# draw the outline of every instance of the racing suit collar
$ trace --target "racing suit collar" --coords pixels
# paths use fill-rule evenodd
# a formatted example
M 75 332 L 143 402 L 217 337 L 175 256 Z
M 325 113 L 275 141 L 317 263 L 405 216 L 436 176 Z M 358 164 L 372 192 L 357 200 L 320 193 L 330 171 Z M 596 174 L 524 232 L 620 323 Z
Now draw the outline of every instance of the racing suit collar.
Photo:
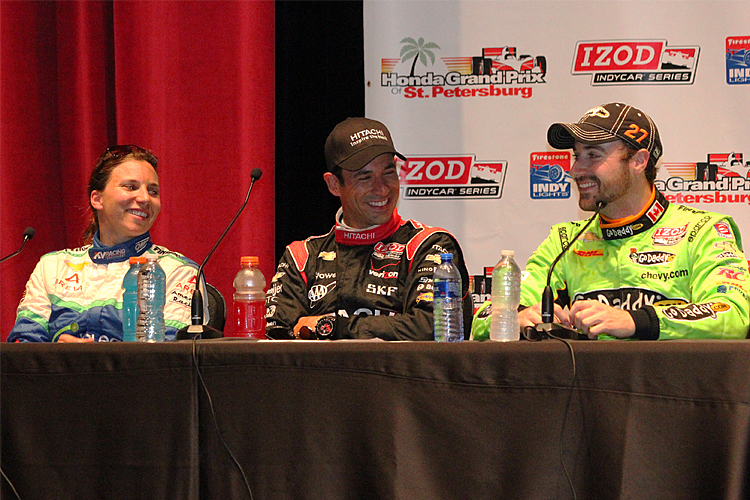
M 89 250 L 89 255 L 92 261 L 97 264 L 106 264 L 126 261 L 133 256 L 139 256 L 146 252 L 152 245 L 149 231 L 143 234 L 125 242 L 112 246 L 104 246 L 99 239 L 99 232 L 97 231 L 93 238 L 92 246 Z
M 355 229 L 346 225 L 343 220 L 343 210 L 341 207 L 336 214 L 335 238 L 337 243 L 348 245 L 372 245 L 392 235 L 401 225 L 403 221 L 396 210 L 394 210 L 391 218 L 387 223 L 362 229 Z
M 604 216 L 600 216 L 600 227 L 604 240 L 613 240 L 625 238 L 647 231 L 655 225 L 664 214 L 670 202 L 665 198 L 663 194 L 654 187 L 650 201 L 639 213 L 632 217 L 614 220 L 608 220 Z

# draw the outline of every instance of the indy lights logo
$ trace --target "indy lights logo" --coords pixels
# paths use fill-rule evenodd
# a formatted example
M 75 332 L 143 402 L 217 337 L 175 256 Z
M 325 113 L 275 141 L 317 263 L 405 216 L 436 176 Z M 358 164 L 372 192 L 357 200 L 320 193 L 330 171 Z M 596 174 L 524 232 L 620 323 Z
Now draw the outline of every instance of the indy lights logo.
M 556 152 L 537 152 L 531 153 L 530 184 L 530 195 L 531 199 L 557 199 L 570 198 L 571 194 L 570 170 L 571 164 L 571 157 L 570 152 L 564 151 Z
M 750 204 L 750 161 L 743 162 L 743 154 L 735 151 L 730 153 L 709 153 L 705 162 L 681 163 L 664 163 L 663 166 L 669 176 L 667 180 L 659 179 L 655 180 L 656 187 L 665 194 L 666 198 L 671 202 L 690 204 L 697 203 L 712 203 Z
M 573 61 L 572 75 L 592 74 L 591 86 L 611 85 L 666 84 L 692 84 L 694 81 L 700 46 L 669 47 L 666 40 L 641 40 L 623 41 L 606 40 L 602 41 L 581 41 L 577 43 Z
M 400 43 L 404 45 L 401 50 L 402 58 L 381 58 L 381 87 L 390 87 L 392 93 L 409 99 L 416 98 L 491 97 L 516 96 L 527 99 L 532 97 L 532 85 L 544 84 L 547 71 L 546 57 L 541 55 L 519 54 L 517 47 L 507 46 L 482 48 L 482 56 L 448 56 L 439 58 L 444 68 L 444 72 L 429 71 L 422 75 L 415 75 L 417 60 L 426 67 L 429 59 L 434 66 L 436 59 L 434 51 L 441 48 L 433 43 L 426 43 L 420 38 L 418 42 L 410 38 L 404 38 Z M 408 75 L 400 74 L 394 70 L 399 63 L 410 62 Z
M 750 84 L 750 36 L 745 36 L 741 37 L 726 37 L 726 81 L 728 85 L 746 84 Z
M 507 168 L 507 161 L 481 162 L 475 161 L 474 155 L 454 156 L 410 156 L 407 162 L 398 160 L 399 173 L 403 199 L 409 199 L 496 198 L 501 198 Z

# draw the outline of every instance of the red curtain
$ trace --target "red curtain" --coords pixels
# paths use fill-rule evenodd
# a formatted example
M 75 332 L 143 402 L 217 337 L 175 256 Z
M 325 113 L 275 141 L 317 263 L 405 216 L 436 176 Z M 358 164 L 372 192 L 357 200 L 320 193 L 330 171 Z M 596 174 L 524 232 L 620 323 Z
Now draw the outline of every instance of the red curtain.
M 232 281 L 242 255 L 258 255 L 268 282 L 274 269 L 274 4 L 270 1 L 24 1 L 2 0 L 0 8 L 0 257 L 19 249 L 25 227 L 32 226 L 37 232 L 22 254 L 0 265 L 0 339 L 5 340 L 14 322 L 16 309 L 26 282 L 41 254 L 82 244 L 81 235 L 88 222 L 87 181 L 96 158 L 110 145 L 131 143 L 150 148 L 160 159 L 159 173 L 162 190 L 162 211 L 151 232 L 155 242 L 201 263 L 240 206 L 249 187 L 251 169 L 261 167 L 264 176 L 256 184 L 249 204 L 204 270 L 208 281 L 218 287 L 228 302 L 227 328 L 232 328 Z

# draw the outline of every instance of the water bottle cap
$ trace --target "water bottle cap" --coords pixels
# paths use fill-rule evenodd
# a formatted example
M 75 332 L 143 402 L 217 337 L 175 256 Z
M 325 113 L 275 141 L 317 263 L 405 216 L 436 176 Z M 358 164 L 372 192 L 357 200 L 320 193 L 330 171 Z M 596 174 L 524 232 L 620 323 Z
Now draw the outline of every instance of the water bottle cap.
M 441 262 L 453 261 L 452 260 L 453 254 L 451 253 L 442 253 L 441 256 Z
M 137 264 L 135 263 L 141 264 L 145 263 L 147 259 L 143 256 L 138 256 L 134 257 L 130 257 L 129 260 L 129 264 Z
M 153 261 L 158 259 L 158 255 L 154 254 L 147 254 L 144 256 L 146 260 Z
M 241 259 L 241 266 L 244 267 L 257 267 L 259 264 L 259 257 L 255 256 L 242 256 Z
M 504 256 L 514 256 L 514 251 L 512 250 L 502 250 L 501 255 Z

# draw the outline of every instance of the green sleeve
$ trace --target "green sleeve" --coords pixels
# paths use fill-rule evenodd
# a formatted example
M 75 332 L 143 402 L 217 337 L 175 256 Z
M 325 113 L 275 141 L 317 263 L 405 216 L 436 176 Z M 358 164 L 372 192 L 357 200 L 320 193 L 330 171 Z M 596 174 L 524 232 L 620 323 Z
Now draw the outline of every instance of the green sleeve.
M 742 250 L 742 244 L 739 229 L 731 217 L 719 216 L 712 221 L 713 224 L 706 224 L 688 250 L 691 256 L 691 302 L 685 305 L 654 306 L 659 321 L 660 331 L 660 339 L 742 339 L 746 337 L 750 323 L 750 279 L 748 275 L 748 263 Z

